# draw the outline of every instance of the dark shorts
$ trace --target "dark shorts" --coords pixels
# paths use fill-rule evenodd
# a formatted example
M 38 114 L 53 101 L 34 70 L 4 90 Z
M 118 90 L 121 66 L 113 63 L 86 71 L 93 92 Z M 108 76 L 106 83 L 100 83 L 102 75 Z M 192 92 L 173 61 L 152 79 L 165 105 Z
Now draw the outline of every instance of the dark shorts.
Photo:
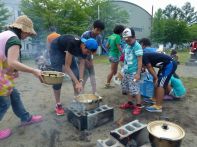
M 59 50 L 55 45 L 56 44 L 51 44 L 51 48 L 49 54 L 50 52 L 50 56 L 51 68 L 55 71 L 63 72 L 62 71 L 63 66 L 65 63 L 65 56 L 66 54 L 60 51 Z M 78 80 L 79 78 L 79 72 L 78 65 L 74 56 L 73 56 L 71 65 L 70 67 L 72 71 L 77 78 Z M 62 85 L 63 84 L 55 84 L 54 86 L 53 84 L 53 89 L 56 90 L 60 90 Z
M 166 88 L 172 75 L 173 74 L 174 74 L 177 68 L 177 63 L 175 61 L 171 61 L 170 63 L 163 68 L 159 70 L 158 75 L 158 83 L 157 87 L 161 87 Z

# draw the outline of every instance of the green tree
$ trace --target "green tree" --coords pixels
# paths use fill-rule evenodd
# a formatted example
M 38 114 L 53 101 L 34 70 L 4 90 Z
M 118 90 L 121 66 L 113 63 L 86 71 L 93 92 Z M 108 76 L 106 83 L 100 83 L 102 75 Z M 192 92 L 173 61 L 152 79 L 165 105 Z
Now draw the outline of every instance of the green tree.
M 5 22 L 8 18 L 10 16 L 9 12 L 7 8 L 5 8 L 4 3 L 0 0 L 0 31 L 2 31 L 4 26 L 5 26 L 6 22 Z
M 164 14 L 167 19 L 172 19 L 184 21 L 188 23 L 189 24 L 197 23 L 197 12 L 194 11 L 194 7 L 191 6 L 191 3 L 187 2 L 180 8 L 176 7 L 177 6 L 172 6 L 171 4 L 166 6 L 166 7 L 163 11 Z
M 165 38 L 164 39 L 164 43 L 168 43 L 169 42 L 173 44 L 171 45 L 175 44 L 180 45 L 180 44 L 188 42 L 190 37 L 189 36 L 189 32 L 188 27 L 186 23 L 187 22 L 181 21 L 180 21 L 172 19 L 169 19 L 165 21 L 165 25 L 164 34 Z
M 100 12 L 100 18 L 104 23 L 106 27 L 105 26 L 104 36 L 111 35 L 109 34 L 113 33 L 113 28 L 118 24 L 122 24 L 126 25 L 128 24 L 128 20 L 129 14 L 124 10 L 117 5 L 116 5 L 109 1 L 105 1 L 98 3 L 93 6 L 93 9 L 91 9 L 92 15 L 91 13 L 91 18 L 94 20 L 98 18 L 98 13 L 97 9 L 99 4 Z
M 164 8 L 163 13 L 167 19 L 180 19 L 182 15 L 182 10 L 179 8 L 170 4 L 171 5 L 167 5 L 165 9 Z
M 112 30 L 112 27 L 109 25 L 115 23 L 113 22 L 120 23 L 120 22 L 125 23 L 126 21 L 126 16 L 129 16 L 124 11 L 111 6 L 108 0 L 22 0 L 22 5 L 21 5 L 23 12 L 29 16 L 34 22 L 36 30 L 43 35 L 44 34 L 46 34 L 42 32 L 47 32 L 51 26 L 57 28 L 58 32 L 62 34 L 66 33 L 79 35 L 79 36 L 92 25 L 93 21 L 97 19 L 98 17 L 98 4 L 100 7 L 100 19 L 105 22 L 107 32 L 108 30 Z
M 196 22 L 196 12 L 194 12 L 194 8 L 190 6 L 192 5 L 191 4 L 187 2 L 181 9 L 176 7 L 177 6 L 168 5 L 164 10 L 160 9 L 157 11 L 153 19 L 152 36 L 152 38 L 155 42 L 160 43 L 165 43 L 172 42 L 170 43 L 175 44 L 179 45 L 186 42 L 191 41 L 192 38 L 195 38 L 196 34 L 195 32 L 196 26 L 194 25 Z M 188 26 L 192 24 L 194 24 L 190 27 Z
M 194 6 L 193 8 L 189 2 L 186 2 L 184 6 L 182 8 L 181 19 L 185 21 L 189 24 L 192 24 L 197 23 L 197 10 L 195 13 L 194 8 Z
M 194 24 L 190 26 L 189 29 L 190 37 L 190 41 L 197 40 L 197 24 Z
M 62 0 L 22 0 L 22 5 L 21 5 L 23 12 L 29 16 L 35 23 L 36 30 L 39 32 L 43 32 L 43 30 L 49 31 L 50 27 L 54 27 L 58 29 L 58 30 L 61 34 L 65 33 L 76 34 L 81 34 L 87 25 L 89 16 L 85 13 L 84 12 L 85 6 L 81 5 L 86 3 L 81 3 L 81 1 L 73 0 L 66 0 L 68 1 Z
M 158 43 L 162 43 L 164 42 L 165 34 L 164 36 L 165 21 L 162 9 L 158 9 L 154 16 L 153 21 L 153 25 L 151 33 L 151 37 L 153 41 Z

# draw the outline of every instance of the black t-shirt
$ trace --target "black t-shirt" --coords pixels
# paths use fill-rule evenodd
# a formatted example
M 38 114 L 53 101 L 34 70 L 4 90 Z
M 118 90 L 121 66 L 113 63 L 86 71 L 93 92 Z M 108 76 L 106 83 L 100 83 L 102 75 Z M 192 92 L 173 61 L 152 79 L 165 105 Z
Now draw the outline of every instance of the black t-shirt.
M 64 51 L 67 51 L 74 56 L 79 57 L 86 58 L 86 55 L 83 54 L 81 49 L 80 47 L 81 41 L 79 37 L 75 37 L 71 35 L 61 35 L 61 36 L 52 41 L 51 46 L 55 45 L 57 49 L 61 51 L 61 52 L 65 54 L 66 52 Z
M 169 56 L 161 53 L 144 53 L 143 56 L 143 63 L 146 67 L 147 64 L 150 64 L 154 67 L 160 68 L 164 67 L 172 61 L 174 60 Z

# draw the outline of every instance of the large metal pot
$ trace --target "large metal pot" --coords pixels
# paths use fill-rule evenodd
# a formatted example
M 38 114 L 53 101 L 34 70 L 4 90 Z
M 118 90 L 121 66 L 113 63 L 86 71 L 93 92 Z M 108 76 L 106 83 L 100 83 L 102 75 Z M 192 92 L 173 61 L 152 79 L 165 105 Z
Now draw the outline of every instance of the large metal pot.
M 86 111 L 88 110 L 92 110 L 97 108 L 97 106 L 98 108 L 101 101 L 102 101 L 102 97 L 94 95 L 95 94 L 81 94 L 75 97 L 76 101 L 83 105 L 84 105 Z
M 160 121 L 156 121 L 150 122 L 147 126 L 147 128 L 149 132 L 149 138 L 152 145 L 152 147 L 179 147 L 181 146 L 181 142 L 185 135 L 185 131 L 178 125 L 174 123 L 167 121 L 162 120 Z

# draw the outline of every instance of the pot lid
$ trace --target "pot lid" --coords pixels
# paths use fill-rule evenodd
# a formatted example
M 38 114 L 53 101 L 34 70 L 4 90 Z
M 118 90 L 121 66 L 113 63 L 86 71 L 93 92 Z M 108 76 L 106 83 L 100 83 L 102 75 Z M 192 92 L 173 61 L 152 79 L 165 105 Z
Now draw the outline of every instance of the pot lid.
M 160 121 L 155 121 L 148 123 L 147 128 L 149 132 L 149 133 L 158 138 L 164 139 L 171 140 L 173 141 L 182 139 L 185 135 L 185 130 L 184 132 L 183 128 L 176 124 L 168 121 L 163 121 L 164 120 Z

